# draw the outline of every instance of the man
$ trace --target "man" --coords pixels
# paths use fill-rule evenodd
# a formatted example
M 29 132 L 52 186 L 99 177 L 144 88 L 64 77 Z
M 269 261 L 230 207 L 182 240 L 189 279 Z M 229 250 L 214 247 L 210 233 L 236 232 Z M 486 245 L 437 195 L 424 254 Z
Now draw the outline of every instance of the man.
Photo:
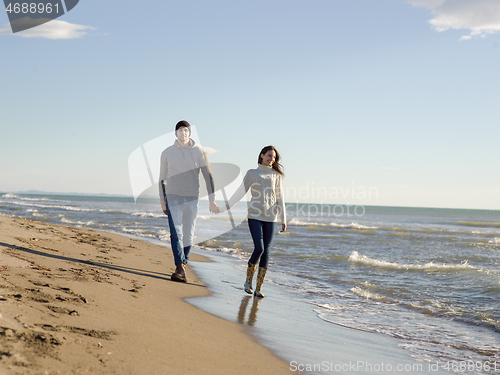
M 213 180 L 208 159 L 205 151 L 190 138 L 191 132 L 190 124 L 183 120 L 176 123 L 176 140 L 173 145 L 165 149 L 161 155 L 159 185 L 160 198 L 163 211 L 168 217 L 170 232 L 171 243 L 176 269 L 170 278 L 174 281 L 187 282 L 185 267 L 189 259 L 190 252 L 193 242 L 195 224 L 198 208 L 199 186 L 199 174 L 200 169 L 205 180 L 210 202 L 209 209 L 210 213 L 219 213 L 219 209 L 215 201 Z

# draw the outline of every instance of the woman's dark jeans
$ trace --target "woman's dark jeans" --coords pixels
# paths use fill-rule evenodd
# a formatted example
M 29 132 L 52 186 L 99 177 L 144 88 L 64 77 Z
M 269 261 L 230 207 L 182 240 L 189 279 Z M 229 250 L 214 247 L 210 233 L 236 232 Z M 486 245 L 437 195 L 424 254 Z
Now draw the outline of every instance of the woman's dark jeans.
M 271 243 L 273 238 L 275 227 L 275 222 L 267 222 L 254 219 L 248 219 L 248 224 L 254 243 L 254 250 L 248 263 L 257 264 L 260 260 L 259 267 L 268 268 L 269 256 L 269 251 Z

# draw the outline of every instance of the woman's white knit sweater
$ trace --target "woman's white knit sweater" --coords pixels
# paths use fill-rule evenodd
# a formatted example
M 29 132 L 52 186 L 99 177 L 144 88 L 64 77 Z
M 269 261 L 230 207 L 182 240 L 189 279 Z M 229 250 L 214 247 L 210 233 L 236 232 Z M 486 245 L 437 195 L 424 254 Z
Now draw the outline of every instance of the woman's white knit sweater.
M 257 169 L 248 170 L 245 176 L 242 184 L 229 200 L 226 207 L 221 209 L 221 212 L 227 211 L 243 198 L 250 188 L 251 194 L 251 200 L 248 207 L 248 218 L 269 222 L 276 222 L 279 214 L 282 223 L 286 223 L 286 214 L 282 182 L 282 176 L 271 167 L 260 164 Z

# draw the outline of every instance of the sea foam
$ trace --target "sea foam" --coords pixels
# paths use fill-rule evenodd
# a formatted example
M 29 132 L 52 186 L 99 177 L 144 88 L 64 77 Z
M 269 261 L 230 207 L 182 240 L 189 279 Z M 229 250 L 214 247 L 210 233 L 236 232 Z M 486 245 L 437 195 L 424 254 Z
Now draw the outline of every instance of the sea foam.
M 389 299 L 388 297 L 375 293 L 370 292 L 366 290 L 361 289 L 361 288 L 357 286 L 352 288 L 351 287 L 350 291 L 359 296 L 363 298 L 370 299 L 378 301 L 388 301 Z
M 331 227 L 341 229 L 380 229 L 377 227 L 371 226 L 367 226 L 354 222 L 347 224 L 337 223 L 333 222 L 329 223 L 323 222 L 303 221 L 296 219 L 298 218 L 294 218 L 288 222 L 288 226 L 305 226 L 309 227 L 310 226 Z
M 2 198 L 13 199 L 19 198 L 18 196 L 10 193 L 8 193 L 3 195 L 2 194 Z
M 424 264 L 404 264 L 393 262 L 389 262 L 370 258 L 364 255 L 360 255 L 357 251 L 353 251 L 349 258 L 349 262 L 355 263 L 359 263 L 368 266 L 379 267 L 392 269 L 413 270 L 455 270 L 474 269 L 478 269 L 472 266 L 466 261 L 459 264 L 439 264 L 432 262 Z

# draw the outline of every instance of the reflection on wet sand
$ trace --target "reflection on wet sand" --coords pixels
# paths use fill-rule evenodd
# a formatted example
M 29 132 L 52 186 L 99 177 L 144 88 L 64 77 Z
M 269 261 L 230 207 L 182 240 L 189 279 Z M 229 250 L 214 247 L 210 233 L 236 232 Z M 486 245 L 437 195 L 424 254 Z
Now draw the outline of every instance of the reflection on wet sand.
M 238 322 L 241 324 L 245 324 L 245 316 L 248 304 L 252 296 L 247 295 L 242 298 L 239 311 L 238 312 Z M 256 323 L 257 317 L 258 305 L 261 299 L 259 298 L 253 298 L 253 301 L 248 318 L 247 325 L 252 326 Z

